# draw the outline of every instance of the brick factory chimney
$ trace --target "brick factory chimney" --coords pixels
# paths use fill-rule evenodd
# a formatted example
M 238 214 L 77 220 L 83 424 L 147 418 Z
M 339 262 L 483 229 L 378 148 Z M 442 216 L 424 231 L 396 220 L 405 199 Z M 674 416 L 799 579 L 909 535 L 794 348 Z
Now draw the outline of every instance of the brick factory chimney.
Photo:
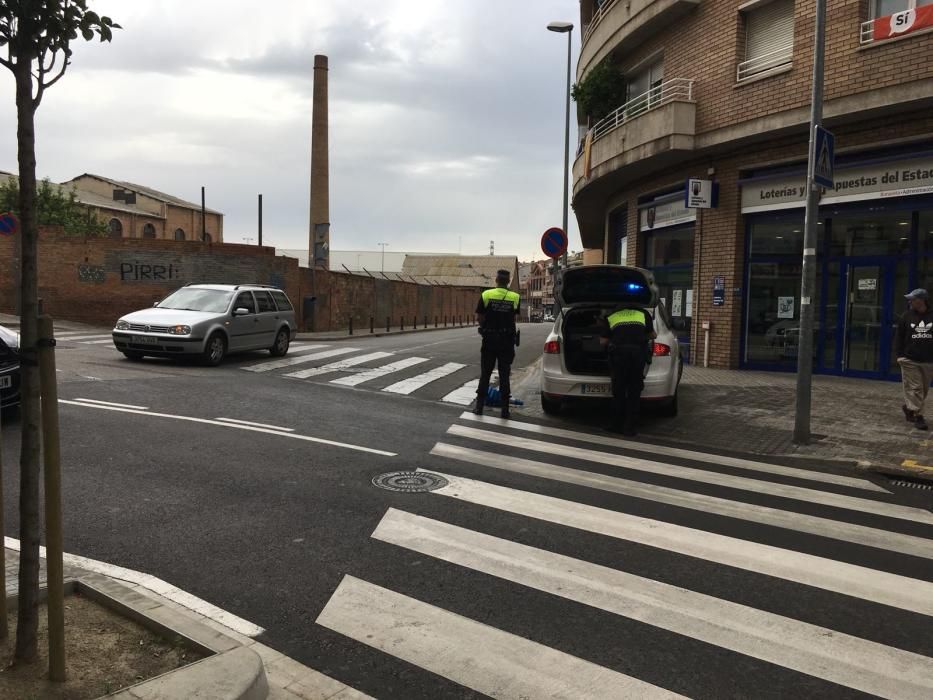
M 329 269 L 330 224 L 329 218 L 328 94 L 328 57 L 323 55 L 315 55 L 314 60 L 313 86 L 311 165 L 310 199 L 309 262 L 309 267 L 324 269 Z

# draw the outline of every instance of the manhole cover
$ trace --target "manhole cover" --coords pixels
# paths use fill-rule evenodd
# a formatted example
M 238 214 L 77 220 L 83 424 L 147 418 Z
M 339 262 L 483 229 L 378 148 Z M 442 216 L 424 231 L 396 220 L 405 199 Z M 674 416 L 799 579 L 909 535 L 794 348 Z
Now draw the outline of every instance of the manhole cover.
M 379 475 L 373 478 L 372 482 L 374 486 L 391 491 L 416 493 L 421 492 L 428 492 L 445 487 L 448 483 L 447 479 L 435 474 L 424 472 L 393 472 Z

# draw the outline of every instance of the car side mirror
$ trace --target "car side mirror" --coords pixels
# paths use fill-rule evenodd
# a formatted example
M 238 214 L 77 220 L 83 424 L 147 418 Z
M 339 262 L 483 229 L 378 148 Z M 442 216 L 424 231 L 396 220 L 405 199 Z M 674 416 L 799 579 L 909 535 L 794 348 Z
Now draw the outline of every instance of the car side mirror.
M 247 308 L 243 307 L 239 307 L 234 310 L 234 316 L 238 317 L 241 316 L 245 316 L 250 314 L 250 312 Z
M 676 331 L 687 331 L 687 325 L 686 320 L 681 318 L 677 318 L 672 320 L 672 329 Z

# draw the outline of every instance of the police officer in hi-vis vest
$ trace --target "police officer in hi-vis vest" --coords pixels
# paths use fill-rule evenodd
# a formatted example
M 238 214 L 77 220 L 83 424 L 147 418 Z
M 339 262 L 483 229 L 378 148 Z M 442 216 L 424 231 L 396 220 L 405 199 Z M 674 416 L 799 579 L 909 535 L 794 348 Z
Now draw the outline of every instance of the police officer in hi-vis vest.
M 502 404 L 501 413 L 502 418 L 509 418 L 510 381 L 510 369 L 515 356 L 516 334 L 516 321 L 520 308 L 520 295 L 508 289 L 510 281 L 510 272 L 506 270 L 497 270 L 496 287 L 483 292 L 476 308 L 476 314 L 482 339 L 481 356 L 481 374 L 477 391 L 477 397 L 473 413 L 479 415 L 483 413 L 491 375 L 498 363 L 500 396 Z
M 609 315 L 605 320 L 601 343 L 608 347 L 608 358 L 611 375 L 613 399 L 613 430 L 632 437 L 636 434 L 640 409 L 640 398 L 644 385 L 645 369 L 651 358 L 649 344 L 656 336 L 653 319 L 649 311 L 636 307 L 624 307 Z

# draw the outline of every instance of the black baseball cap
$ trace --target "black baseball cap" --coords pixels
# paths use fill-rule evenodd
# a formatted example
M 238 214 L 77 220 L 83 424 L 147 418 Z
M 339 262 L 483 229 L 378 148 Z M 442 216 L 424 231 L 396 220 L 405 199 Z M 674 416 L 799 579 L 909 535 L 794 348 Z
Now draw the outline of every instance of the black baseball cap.
M 928 291 L 922 288 L 918 288 L 905 295 L 905 298 L 908 300 L 919 299 L 928 300 L 929 296 Z

